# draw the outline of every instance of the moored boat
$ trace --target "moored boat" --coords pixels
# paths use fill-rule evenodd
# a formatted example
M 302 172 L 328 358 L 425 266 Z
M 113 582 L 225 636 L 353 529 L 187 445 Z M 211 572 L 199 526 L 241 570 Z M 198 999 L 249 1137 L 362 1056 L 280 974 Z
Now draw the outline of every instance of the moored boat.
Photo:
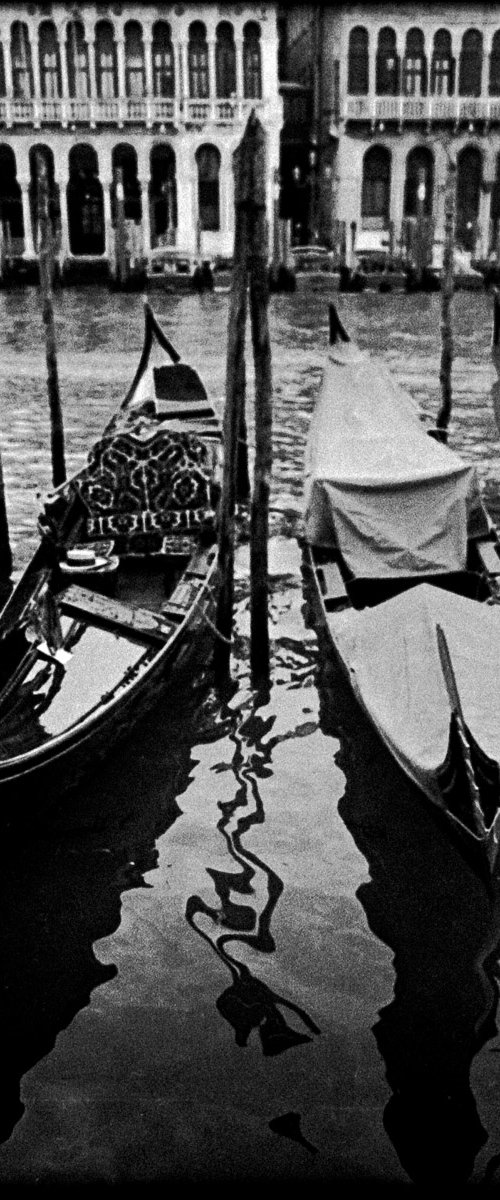
M 304 560 L 317 616 L 362 708 L 403 770 L 447 817 L 491 875 L 497 863 L 500 820 L 500 547 L 497 533 L 484 506 L 476 472 L 426 427 L 412 398 L 399 387 L 387 371 L 352 343 L 333 305 L 330 310 L 330 352 L 309 432 L 306 455 Z
M 174 677 L 192 661 L 193 669 L 200 669 L 211 649 L 218 576 L 216 539 L 221 460 L 221 426 L 197 371 L 184 363 L 159 326 L 146 301 L 144 344 L 136 374 L 123 402 L 89 452 L 86 466 L 47 497 L 39 519 L 40 543 L 0 615 L 0 794 L 4 818 L 15 817 L 16 807 L 8 803 L 11 796 L 39 806 L 78 782 L 151 710 Z

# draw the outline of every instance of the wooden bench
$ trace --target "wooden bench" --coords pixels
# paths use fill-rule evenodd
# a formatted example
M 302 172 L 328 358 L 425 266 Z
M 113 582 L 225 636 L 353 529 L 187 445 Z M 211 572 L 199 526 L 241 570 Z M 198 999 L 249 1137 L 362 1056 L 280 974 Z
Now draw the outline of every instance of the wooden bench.
M 168 621 L 168 615 L 131 605 L 86 588 L 72 585 L 63 590 L 59 595 L 59 605 L 62 612 L 75 617 L 82 617 L 106 628 L 114 629 L 153 643 L 163 643 L 167 641 L 177 621 Z
M 320 580 L 324 602 L 327 609 L 338 606 L 347 601 L 348 597 L 343 578 L 336 562 L 327 562 L 318 566 L 318 573 Z

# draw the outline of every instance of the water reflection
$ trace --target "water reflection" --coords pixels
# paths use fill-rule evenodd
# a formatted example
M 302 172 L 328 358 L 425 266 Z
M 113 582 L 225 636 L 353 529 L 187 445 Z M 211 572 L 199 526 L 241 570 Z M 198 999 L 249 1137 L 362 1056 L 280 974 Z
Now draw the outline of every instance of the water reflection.
M 258 979 L 228 948 L 232 942 L 267 955 L 275 951 L 275 942 L 271 929 L 272 917 L 283 890 L 283 882 L 273 869 L 242 842 L 253 826 L 264 824 L 265 813 L 259 784 L 272 774 L 272 756 L 275 746 L 287 739 L 310 734 L 310 723 L 272 735 L 276 714 L 260 712 L 261 702 L 252 695 L 247 704 L 235 711 L 228 706 L 220 716 L 226 727 L 228 743 L 234 747 L 231 761 L 218 763 L 213 769 L 218 773 L 231 770 L 236 786 L 234 795 L 229 801 L 218 803 L 222 814 L 217 826 L 226 844 L 231 860 L 240 869 L 223 871 L 205 868 L 213 883 L 219 905 L 209 904 L 197 895 L 190 896 L 186 906 L 186 919 L 193 929 L 208 942 L 230 972 L 232 984 L 217 998 L 217 1009 L 234 1031 L 236 1045 L 247 1046 L 251 1033 L 257 1031 L 264 1056 L 274 1056 L 309 1041 L 321 1031 L 305 1010 Z M 307 1032 L 289 1023 L 294 1015 Z
M 321 729 L 341 740 L 336 759 L 346 776 L 346 787 L 338 811 L 368 864 L 369 878 L 355 893 L 364 908 L 371 931 L 394 951 L 394 999 L 380 1011 L 373 1031 L 386 1067 L 386 1076 L 393 1093 L 384 1112 L 384 1126 L 406 1171 L 414 1183 L 463 1183 L 470 1177 L 477 1154 L 487 1139 L 470 1085 L 471 1061 L 485 1043 L 496 1036 L 497 984 L 493 974 L 500 948 L 500 905 L 462 855 L 415 788 L 406 779 L 360 713 L 347 686 L 328 656 L 327 646 L 320 635 L 318 679 Z
M 156 841 L 181 814 L 176 799 L 189 784 L 194 761 L 190 752 L 197 739 L 195 710 L 206 689 L 202 684 L 189 695 L 181 691 L 172 706 L 175 715 L 160 707 L 153 720 L 138 730 L 132 744 L 123 746 L 100 769 L 97 777 L 36 823 L 33 814 L 25 831 L 3 839 L 0 950 L 3 965 L 0 1016 L 2 1032 L 2 1071 L 0 1079 L 0 1142 L 7 1140 L 25 1111 L 19 1095 L 22 1076 L 53 1049 L 57 1036 L 90 1001 L 92 992 L 116 976 L 116 965 L 100 963 L 93 949 L 94 943 L 117 930 L 121 917 L 121 894 L 131 889 L 151 887 L 144 876 L 157 866 Z

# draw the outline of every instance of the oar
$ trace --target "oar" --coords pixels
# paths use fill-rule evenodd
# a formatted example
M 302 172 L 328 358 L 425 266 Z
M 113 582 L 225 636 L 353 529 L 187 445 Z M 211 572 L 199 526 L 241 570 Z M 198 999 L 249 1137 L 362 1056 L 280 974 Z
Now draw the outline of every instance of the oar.
M 471 750 L 464 719 L 463 712 L 448 644 L 443 628 L 437 622 L 436 629 L 440 662 L 452 712 L 455 717 L 464 761 L 472 806 L 474 820 L 478 834 L 483 837 L 487 832 L 480 800 L 480 791 L 476 779 L 472 761 Z

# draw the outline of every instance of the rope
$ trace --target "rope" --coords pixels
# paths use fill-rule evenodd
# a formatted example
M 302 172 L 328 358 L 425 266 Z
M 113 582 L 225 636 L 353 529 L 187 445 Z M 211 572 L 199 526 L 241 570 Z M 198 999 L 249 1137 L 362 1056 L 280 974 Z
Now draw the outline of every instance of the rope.
M 220 639 L 225 645 L 232 646 L 234 640 L 232 637 L 228 638 L 220 632 L 206 612 L 201 606 L 201 599 L 196 598 L 194 604 L 195 607 L 199 610 L 202 617 L 216 637 Z M 207 582 L 206 590 L 215 604 L 216 599 L 211 585 Z

